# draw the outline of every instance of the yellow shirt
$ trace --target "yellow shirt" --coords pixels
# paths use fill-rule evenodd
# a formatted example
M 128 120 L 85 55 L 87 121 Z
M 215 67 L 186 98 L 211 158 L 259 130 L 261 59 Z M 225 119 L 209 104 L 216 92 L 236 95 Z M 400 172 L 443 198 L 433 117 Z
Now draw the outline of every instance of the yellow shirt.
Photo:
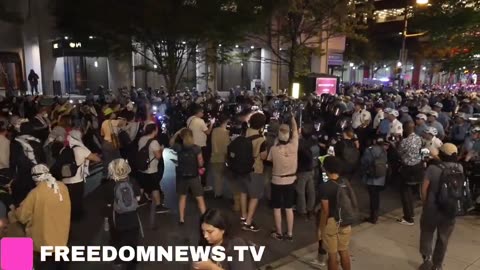
M 55 194 L 53 189 L 49 187 L 46 182 L 40 182 L 27 196 L 20 206 L 16 211 L 16 215 L 20 223 L 25 224 L 26 228 L 27 236 L 32 238 L 34 243 L 34 250 L 39 252 L 41 246 L 66 246 L 68 241 L 70 226 L 71 203 L 67 187 L 62 182 L 57 182 L 60 194 L 63 196 L 63 201 L 60 201 L 59 194 Z

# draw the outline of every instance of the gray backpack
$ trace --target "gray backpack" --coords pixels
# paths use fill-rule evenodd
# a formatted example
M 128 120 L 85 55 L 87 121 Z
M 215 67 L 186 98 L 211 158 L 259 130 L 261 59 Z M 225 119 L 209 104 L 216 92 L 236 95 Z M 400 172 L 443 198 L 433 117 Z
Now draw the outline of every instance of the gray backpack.
M 121 214 L 136 211 L 138 207 L 138 203 L 134 193 L 132 184 L 128 181 L 122 181 L 116 183 L 114 189 L 114 203 L 113 208 L 116 213 Z

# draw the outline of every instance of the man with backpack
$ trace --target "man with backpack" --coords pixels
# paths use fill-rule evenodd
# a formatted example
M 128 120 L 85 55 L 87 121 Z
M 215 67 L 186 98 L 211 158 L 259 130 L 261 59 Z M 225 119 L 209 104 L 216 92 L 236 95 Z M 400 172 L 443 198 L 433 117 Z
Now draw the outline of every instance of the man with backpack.
M 95 162 L 101 162 L 101 158 L 96 154 L 91 152 L 82 142 L 82 133 L 78 130 L 71 130 L 67 137 L 67 144 L 60 151 L 60 155 L 52 166 L 51 171 L 54 177 L 65 184 L 69 191 L 71 202 L 71 214 L 72 222 L 80 221 L 84 214 L 83 203 L 84 188 L 87 176 L 89 175 L 89 165 L 90 161 Z
M 352 127 L 347 127 L 343 132 L 343 136 L 341 140 L 335 144 L 334 148 L 335 152 L 335 156 L 342 160 L 345 165 L 344 172 L 348 179 L 350 179 L 356 171 L 358 167 L 358 165 L 360 158 L 360 147 L 358 139 L 356 136 Z
M 332 156 L 327 156 L 323 162 L 323 168 L 327 175 L 328 181 L 324 183 L 320 192 L 321 210 L 320 225 L 322 233 L 322 239 L 328 254 L 328 270 L 335 270 L 339 269 L 337 256 L 340 255 L 340 262 L 343 270 L 351 270 L 351 265 L 349 251 L 349 246 L 352 230 L 351 226 L 356 222 L 357 208 L 357 203 L 355 195 L 350 185 L 348 180 L 341 176 L 342 168 L 342 161 L 336 157 Z
M 114 181 L 109 181 L 103 186 L 104 196 L 107 208 L 106 214 L 109 219 L 112 244 L 118 249 L 124 246 L 137 247 L 139 240 L 139 236 L 142 232 L 142 226 L 137 211 L 141 194 L 139 188 L 134 181 L 130 180 L 129 176 L 131 168 L 126 160 L 122 159 L 114 159 L 108 166 L 109 178 Z M 126 269 L 136 269 L 136 260 L 127 263 Z M 118 268 L 123 262 L 120 259 L 114 262 Z
M 420 252 L 424 260 L 424 262 L 421 269 L 441 270 L 448 244 L 448 241 L 454 229 L 456 216 L 462 212 L 459 206 L 463 197 L 465 178 L 462 166 L 457 162 L 458 150 L 456 146 L 450 143 L 446 143 L 441 147 L 439 152 L 440 164 L 430 165 L 427 169 L 423 183 L 421 194 L 423 205 L 423 209 L 420 228 L 421 232 L 420 237 Z M 432 247 L 435 231 L 437 232 L 436 242 L 433 251 Z
M 156 213 L 165 213 L 170 210 L 161 204 L 160 182 L 163 176 L 160 176 L 158 172 L 159 166 L 159 162 L 164 160 L 162 158 L 163 150 L 163 146 L 159 144 L 157 140 L 158 128 L 155 123 L 150 123 L 145 125 L 144 134 L 138 141 L 138 151 L 135 166 L 139 173 L 137 179 L 143 192 L 150 195 L 156 206 Z
M 382 137 L 376 138 L 375 144 L 366 149 L 362 157 L 361 161 L 362 177 L 363 181 L 367 186 L 370 199 L 370 217 L 366 219 L 366 221 L 376 225 L 379 216 L 380 200 L 380 191 L 384 190 L 388 166 L 388 160 L 387 151 L 388 145 Z
M 256 113 L 250 116 L 249 122 L 250 126 L 246 132 L 246 136 L 240 136 L 233 140 L 228 147 L 228 166 L 232 173 L 238 190 L 233 191 L 240 193 L 241 215 L 242 230 L 256 232 L 260 230 L 253 222 L 253 217 L 259 201 L 263 196 L 264 186 L 263 169 L 264 171 L 263 160 L 267 158 L 267 153 L 265 143 L 265 139 L 261 131 L 264 127 L 267 118 L 261 113 Z

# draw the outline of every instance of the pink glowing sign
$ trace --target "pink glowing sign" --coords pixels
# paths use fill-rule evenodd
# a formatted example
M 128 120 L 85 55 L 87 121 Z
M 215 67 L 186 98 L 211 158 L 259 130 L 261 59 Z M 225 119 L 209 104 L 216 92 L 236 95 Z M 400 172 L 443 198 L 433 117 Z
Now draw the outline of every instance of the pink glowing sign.
M 336 94 L 337 88 L 337 78 L 317 78 L 316 81 L 316 91 L 317 95 L 327 94 L 331 94 L 332 95 Z

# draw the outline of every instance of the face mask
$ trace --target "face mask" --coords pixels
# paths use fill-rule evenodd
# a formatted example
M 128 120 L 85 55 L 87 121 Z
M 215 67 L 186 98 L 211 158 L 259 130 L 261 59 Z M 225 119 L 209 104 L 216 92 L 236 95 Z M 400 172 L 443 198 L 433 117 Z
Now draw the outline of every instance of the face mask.
M 45 118 L 48 118 L 49 114 L 48 116 L 48 113 L 44 113 L 42 116 Z

